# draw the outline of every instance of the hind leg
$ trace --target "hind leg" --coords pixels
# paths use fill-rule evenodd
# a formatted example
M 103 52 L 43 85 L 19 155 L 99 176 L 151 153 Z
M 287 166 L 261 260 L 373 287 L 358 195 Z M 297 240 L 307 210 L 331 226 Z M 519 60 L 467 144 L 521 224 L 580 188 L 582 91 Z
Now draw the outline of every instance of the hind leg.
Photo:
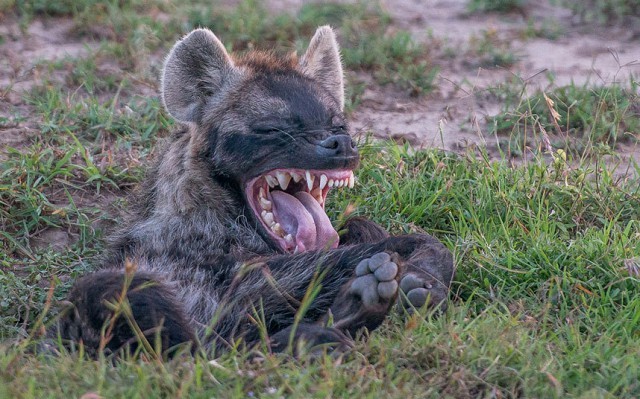
M 400 283 L 402 303 L 406 309 L 420 308 L 426 304 L 431 308 L 437 308 L 443 311 L 447 308 L 447 299 L 454 272 L 452 255 L 448 249 L 436 239 L 426 234 L 408 236 L 404 241 L 402 236 L 393 238 L 388 241 L 393 244 L 387 247 L 402 254 L 402 258 L 406 260 Z M 362 217 L 355 217 L 346 221 L 340 230 L 343 232 L 340 238 L 341 245 L 349 245 L 365 243 L 378 243 L 389 238 L 389 234 L 380 226 L 374 222 Z M 406 241 L 409 245 L 402 242 Z
M 195 342 L 195 335 L 181 307 L 176 301 L 172 292 L 157 276 L 151 273 L 139 272 L 127 280 L 123 271 L 103 270 L 89 275 L 77 281 L 68 296 L 69 309 L 62 315 L 58 323 L 58 333 L 62 339 L 77 343 L 82 342 L 89 353 L 94 355 L 101 349 L 116 351 L 128 345 L 135 349 L 140 343 L 141 335 L 149 342 L 152 348 L 156 349 L 154 344 L 159 336 L 162 352 L 179 344 L 187 342 Z M 123 300 L 123 292 L 126 292 L 126 301 Z
M 354 275 L 342 288 L 330 309 L 334 322 L 333 327 L 324 327 L 327 318 L 321 319 L 319 324 L 302 323 L 296 326 L 290 326 L 270 336 L 270 344 L 272 351 L 277 352 L 285 350 L 292 343 L 295 354 L 301 344 L 313 351 L 314 347 L 327 348 L 333 350 L 343 351 L 351 347 L 353 343 L 351 339 L 362 327 L 372 330 L 378 327 L 382 322 L 395 302 L 398 292 L 398 280 L 400 276 L 400 268 L 395 257 L 385 252 L 379 252 L 362 260 L 355 266 Z
M 405 308 L 411 311 L 426 305 L 430 309 L 446 310 L 448 296 L 454 273 L 453 258 L 451 252 L 441 243 L 436 239 L 427 235 L 415 235 L 414 238 L 422 241 L 406 259 L 404 272 L 400 280 L 401 302 Z
M 370 244 L 377 243 L 388 238 L 390 235 L 386 230 L 376 223 L 363 217 L 354 217 L 347 220 L 338 230 L 341 231 L 340 238 L 340 246 L 347 246 L 357 244 Z

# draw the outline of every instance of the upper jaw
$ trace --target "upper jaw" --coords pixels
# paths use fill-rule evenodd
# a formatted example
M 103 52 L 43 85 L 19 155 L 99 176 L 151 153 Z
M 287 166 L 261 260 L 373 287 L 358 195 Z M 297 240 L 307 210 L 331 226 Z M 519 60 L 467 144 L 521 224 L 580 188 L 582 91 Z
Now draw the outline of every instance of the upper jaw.
M 295 235 L 285 231 L 274 215 L 274 204 L 270 193 L 277 190 L 292 193 L 303 191 L 310 194 L 324 211 L 326 196 L 331 188 L 354 188 L 355 178 L 352 169 L 324 170 L 294 169 L 281 168 L 271 170 L 248 181 L 245 186 L 245 195 L 252 210 L 269 237 L 276 242 L 279 247 L 286 252 L 296 253 L 311 248 L 306 248 L 298 242 Z M 337 240 L 333 245 L 337 246 Z

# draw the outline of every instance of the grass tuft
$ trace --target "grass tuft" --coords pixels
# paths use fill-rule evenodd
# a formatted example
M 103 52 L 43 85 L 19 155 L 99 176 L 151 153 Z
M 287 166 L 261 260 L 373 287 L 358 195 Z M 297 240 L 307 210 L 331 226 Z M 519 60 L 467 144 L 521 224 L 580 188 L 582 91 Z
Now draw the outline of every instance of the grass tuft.
M 640 128 L 640 103 L 637 92 L 637 85 L 633 82 L 629 88 L 620 85 L 602 86 L 595 87 L 570 85 L 554 89 L 547 93 L 540 92 L 522 100 L 515 109 L 505 111 L 491 120 L 496 132 L 510 137 L 508 145 L 512 153 L 521 153 L 526 146 L 535 149 L 538 145 L 545 149 L 561 149 L 577 156 L 587 155 L 616 148 L 617 143 L 631 143 L 637 141 Z
M 469 0 L 467 3 L 467 9 L 471 12 L 502 12 L 504 13 L 518 11 L 522 11 L 527 4 L 529 0 Z
M 563 1 L 562 3 L 574 11 L 583 22 L 594 22 L 600 24 L 612 24 L 637 23 L 638 18 L 640 18 L 640 3 L 636 0 L 588 0 L 579 2 L 571 1 Z

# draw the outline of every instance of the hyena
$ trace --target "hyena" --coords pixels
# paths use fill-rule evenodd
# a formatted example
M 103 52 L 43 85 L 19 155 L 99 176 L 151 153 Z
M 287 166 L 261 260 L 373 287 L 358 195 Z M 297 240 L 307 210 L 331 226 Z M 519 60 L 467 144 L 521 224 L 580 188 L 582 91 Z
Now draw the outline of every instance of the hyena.
M 161 95 L 167 112 L 179 123 L 133 200 L 125 222 L 111 238 L 100 269 L 76 282 L 67 299 L 73 306 L 60 320 L 58 331 L 62 338 L 83 343 L 88 350 L 106 349 L 115 350 L 134 342 L 137 335 L 159 338 L 164 350 L 187 341 L 220 348 L 241 341 L 248 345 L 266 341 L 274 351 L 284 350 L 291 338 L 309 343 L 347 345 L 360 328 L 372 330 L 380 325 L 398 298 L 407 307 L 444 307 L 453 273 L 452 255 L 437 239 L 425 234 L 390 236 L 382 227 L 360 216 L 348 220 L 337 232 L 324 210 L 328 191 L 335 188 L 352 188 L 359 155 L 344 115 L 343 70 L 334 31 L 328 26 L 318 28 L 303 56 L 280 57 L 268 52 L 253 52 L 233 58 L 210 29 L 196 29 L 175 44 L 164 64 Z M 125 293 L 138 330 L 134 335 L 130 318 L 114 317 L 112 305 Z M 127 273 L 124 265 L 135 265 L 135 274 Z M 297 315 L 306 299 L 305 314 Z

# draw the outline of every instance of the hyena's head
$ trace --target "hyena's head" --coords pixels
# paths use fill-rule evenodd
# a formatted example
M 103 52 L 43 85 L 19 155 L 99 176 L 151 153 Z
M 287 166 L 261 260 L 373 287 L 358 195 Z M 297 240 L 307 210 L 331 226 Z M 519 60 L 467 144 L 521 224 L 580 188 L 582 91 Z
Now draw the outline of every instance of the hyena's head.
M 330 27 L 321 27 L 315 33 L 306 52 L 299 60 L 294 56 L 278 58 L 269 53 L 252 53 L 240 58 L 231 57 L 216 36 L 209 30 L 199 29 L 192 32 L 174 46 L 166 61 L 163 74 L 162 97 L 167 110 L 177 120 L 188 125 L 193 154 L 209 163 L 211 177 L 230 189 L 238 191 L 260 227 L 262 235 L 287 252 L 297 252 L 338 246 L 338 236 L 323 209 L 328 191 L 335 187 L 352 187 L 354 183 L 353 170 L 359 163 L 358 152 L 348 130 L 344 114 L 343 75 L 339 51 L 334 33 Z

